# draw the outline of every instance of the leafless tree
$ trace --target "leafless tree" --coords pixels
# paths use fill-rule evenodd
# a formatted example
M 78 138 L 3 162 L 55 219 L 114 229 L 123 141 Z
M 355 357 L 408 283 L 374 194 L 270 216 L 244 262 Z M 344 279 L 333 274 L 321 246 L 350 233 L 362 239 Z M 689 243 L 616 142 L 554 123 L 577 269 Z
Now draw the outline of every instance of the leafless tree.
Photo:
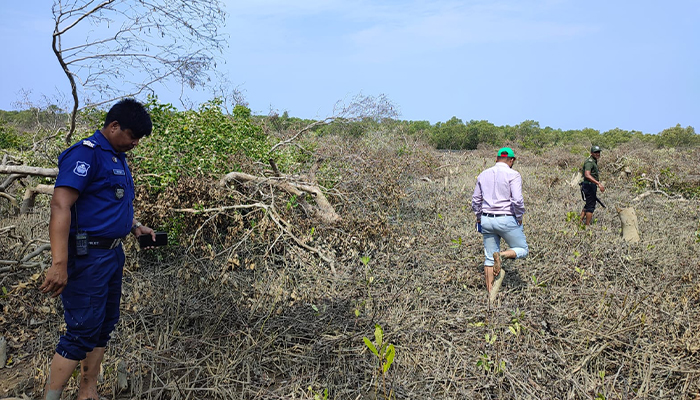
M 332 115 L 324 119 L 315 121 L 298 131 L 291 137 L 276 144 L 270 149 L 269 153 L 272 154 L 279 148 L 286 146 L 294 142 L 305 133 L 317 127 L 340 121 L 349 122 L 355 122 L 370 119 L 379 122 L 396 118 L 401 114 L 398 108 L 384 93 L 378 96 L 364 95 L 361 92 L 353 97 L 350 101 L 342 100 L 337 101 L 334 106 Z
M 220 0 L 54 0 L 52 9 L 55 23 L 52 46 L 55 54 L 70 83 L 73 102 L 70 129 L 65 138 L 70 144 L 79 110 L 86 107 L 96 107 L 116 99 L 154 91 L 154 84 L 176 81 L 183 87 L 195 88 L 209 81 L 210 75 L 216 66 L 217 56 L 225 47 L 225 38 L 220 29 L 224 24 L 226 15 Z

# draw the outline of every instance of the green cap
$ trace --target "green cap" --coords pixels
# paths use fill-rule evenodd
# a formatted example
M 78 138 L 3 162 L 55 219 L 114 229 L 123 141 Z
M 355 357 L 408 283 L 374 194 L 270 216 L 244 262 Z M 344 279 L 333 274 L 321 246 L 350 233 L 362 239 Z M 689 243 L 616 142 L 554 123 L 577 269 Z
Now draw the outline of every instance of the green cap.
M 590 152 L 593 153 L 601 152 L 601 148 L 599 146 L 595 145 L 594 144 L 591 148 Z
M 514 152 L 511 148 L 507 147 L 502 147 L 504 148 L 499 149 L 497 155 L 497 157 L 508 157 L 515 158 Z

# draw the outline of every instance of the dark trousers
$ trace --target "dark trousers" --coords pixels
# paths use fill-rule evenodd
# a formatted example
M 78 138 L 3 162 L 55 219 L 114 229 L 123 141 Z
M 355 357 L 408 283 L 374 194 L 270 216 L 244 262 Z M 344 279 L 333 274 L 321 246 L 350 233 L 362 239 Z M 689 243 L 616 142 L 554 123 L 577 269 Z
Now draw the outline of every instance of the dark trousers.
M 65 358 L 73 360 L 81 360 L 96 347 L 105 347 L 120 316 L 120 305 L 123 269 L 125 258 L 122 246 L 120 245 L 113 249 L 100 249 L 90 248 L 88 256 L 80 257 L 70 254 L 67 268 L 68 276 L 68 283 L 61 295 L 64 309 L 64 316 L 66 324 L 66 333 L 62 335 L 55 351 Z
M 582 182 L 581 189 L 582 193 L 585 200 L 585 204 L 583 210 L 585 212 L 589 212 L 593 213 L 596 207 L 597 186 L 595 184 L 587 182 Z

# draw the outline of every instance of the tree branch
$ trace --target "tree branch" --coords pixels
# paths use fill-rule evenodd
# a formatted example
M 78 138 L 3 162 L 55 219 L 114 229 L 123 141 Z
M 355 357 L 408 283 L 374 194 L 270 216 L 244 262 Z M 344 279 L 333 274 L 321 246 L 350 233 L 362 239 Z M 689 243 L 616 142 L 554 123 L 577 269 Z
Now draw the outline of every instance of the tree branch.
M 50 177 L 56 177 L 58 174 L 58 168 L 48 168 L 34 167 L 23 165 L 19 166 L 13 165 L 0 165 L 0 174 L 17 174 L 37 176 Z

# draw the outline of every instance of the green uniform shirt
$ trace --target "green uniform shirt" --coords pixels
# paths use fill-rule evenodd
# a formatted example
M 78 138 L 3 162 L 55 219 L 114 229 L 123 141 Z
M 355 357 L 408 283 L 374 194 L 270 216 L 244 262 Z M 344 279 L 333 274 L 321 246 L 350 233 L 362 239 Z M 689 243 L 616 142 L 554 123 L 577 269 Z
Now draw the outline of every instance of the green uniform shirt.
M 590 156 L 591 157 L 587 158 L 583 165 L 582 172 L 585 181 L 590 181 L 587 179 L 585 179 L 585 171 L 590 171 L 591 176 L 597 181 L 599 181 L 599 171 L 597 163 L 597 161 L 594 157 Z

